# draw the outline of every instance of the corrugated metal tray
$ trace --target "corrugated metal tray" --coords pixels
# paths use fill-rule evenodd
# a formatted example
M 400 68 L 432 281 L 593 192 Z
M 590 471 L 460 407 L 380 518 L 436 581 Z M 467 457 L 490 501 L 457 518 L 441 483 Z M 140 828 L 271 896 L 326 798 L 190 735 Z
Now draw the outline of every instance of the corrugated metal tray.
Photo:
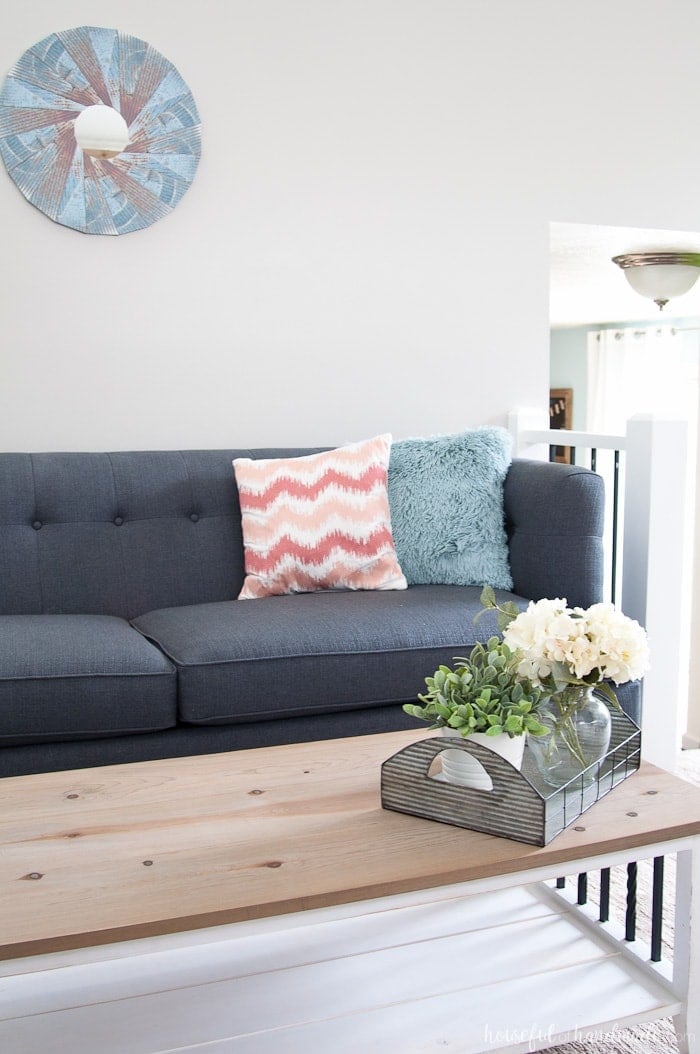
M 612 726 L 610 746 L 607 754 L 561 788 L 551 788 L 542 780 L 533 757 L 526 747 L 520 772 L 491 750 L 469 740 L 433 737 L 412 744 L 393 755 L 381 765 L 381 800 L 384 808 L 540 846 L 546 845 L 591 806 L 640 766 L 641 731 L 627 715 L 611 709 Z M 446 782 L 440 773 L 430 774 L 433 761 L 446 749 L 462 749 L 477 759 L 491 778 L 492 790 L 478 790 Z

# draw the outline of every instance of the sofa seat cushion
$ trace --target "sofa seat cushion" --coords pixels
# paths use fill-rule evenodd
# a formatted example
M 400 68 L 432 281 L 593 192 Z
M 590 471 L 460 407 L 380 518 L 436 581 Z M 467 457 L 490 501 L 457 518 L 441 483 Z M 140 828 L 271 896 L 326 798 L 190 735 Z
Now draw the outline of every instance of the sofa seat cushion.
M 476 641 L 473 616 L 480 609 L 480 587 L 424 585 L 401 591 L 314 593 L 262 598 L 255 602 L 235 601 L 156 610 L 133 620 L 133 625 L 167 654 L 178 667 L 178 702 L 180 719 L 190 723 L 207 724 L 263 720 L 412 701 L 440 662 L 449 662 Z M 487 639 L 496 629 L 492 611 L 478 623 L 479 639 Z M 502 600 L 513 595 L 499 592 Z
M 96 615 L 42 615 L 0 615 L 0 745 L 6 745 L 146 732 L 172 727 L 176 722 L 176 672 L 168 659 L 120 617 Z

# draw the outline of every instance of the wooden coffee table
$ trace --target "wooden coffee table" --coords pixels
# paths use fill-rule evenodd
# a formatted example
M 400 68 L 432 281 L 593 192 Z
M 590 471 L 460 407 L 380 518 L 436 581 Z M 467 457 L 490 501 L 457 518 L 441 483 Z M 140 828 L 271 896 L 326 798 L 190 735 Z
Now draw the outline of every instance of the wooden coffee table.
M 112 1054 L 187 1051 L 285 1054 L 437 1051 L 536 1050 L 588 1033 L 673 1015 L 684 1051 L 700 1050 L 700 918 L 697 889 L 700 860 L 700 790 L 646 764 L 546 847 L 539 848 L 385 810 L 380 805 L 380 762 L 426 733 L 421 731 L 4 779 L 0 789 L 0 1047 L 13 1054 L 75 1050 Z M 649 950 L 621 939 L 616 923 L 600 925 L 587 905 L 579 908 L 551 879 L 669 853 L 679 854 L 674 967 L 648 963 Z

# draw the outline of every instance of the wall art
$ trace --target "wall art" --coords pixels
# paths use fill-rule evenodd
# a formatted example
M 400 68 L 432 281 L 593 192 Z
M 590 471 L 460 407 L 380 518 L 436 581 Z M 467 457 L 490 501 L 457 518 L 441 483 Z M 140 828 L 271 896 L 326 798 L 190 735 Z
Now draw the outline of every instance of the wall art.
M 0 95 L 0 153 L 10 176 L 27 200 L 56 222 L 87 234 L 121 235 L 142 229 L 171 213 L 192 183 L 201 153 L 200 118 L 191 92 L 175 67 L 147 42 L 117 30 L 84 26 L 51 34 L 28 49 L 6 77 Z

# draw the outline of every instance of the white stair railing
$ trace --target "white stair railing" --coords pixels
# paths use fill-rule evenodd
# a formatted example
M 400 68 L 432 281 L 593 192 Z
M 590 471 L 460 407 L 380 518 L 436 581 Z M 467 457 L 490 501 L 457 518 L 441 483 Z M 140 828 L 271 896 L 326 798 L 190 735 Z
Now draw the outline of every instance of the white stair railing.
M 650 643 L 651 667 L 643 681 L 642 753 L 646 760 L 673 771 L 680 748 L 687 710 L 691 571 L 688 565 L 687 477 L 688 429 L 687 421 L 661 418 L 650 414 L 638 415 L 629 420 L 624 437 L 546 428 L 546 414 L 530 410 L 518 410 L 509 414 L 508 424 L 514 440 L 514 456 L 548 460 L 550 446 L 569 446 L 590 451 L 604 450 L 621 451 L 625 457 L 617 511 L 606 516 L 605 548 L 609 567 L 616 544 L 611 534 L 613 525 L 623 531 L 621 569 L 621 610 L 647 628 Z M 608 493 L 606 501 L 610 510 L 613 496 Z

